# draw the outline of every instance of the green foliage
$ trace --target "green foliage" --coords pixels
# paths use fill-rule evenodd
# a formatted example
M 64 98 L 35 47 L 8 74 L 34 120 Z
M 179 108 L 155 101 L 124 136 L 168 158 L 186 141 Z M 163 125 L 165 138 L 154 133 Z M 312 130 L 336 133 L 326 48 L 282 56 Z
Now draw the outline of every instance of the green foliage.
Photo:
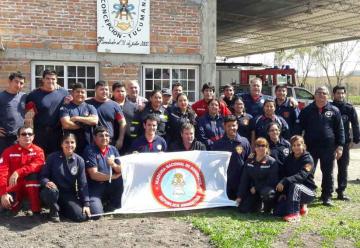
M 301 223 L 287 223 L 278 218 L 264 214 L 239 214 L 235 208 L 216 209 L 199 212 L 183 218 L 190 222 L 197 228 L 210 237 L 211 240 L 216 247 L 259 247 L 282 246 L 280 244 L 291 247 L 300 247 L 304 246 L 309 247 L 330 247 L 341 246 L 360 247 L 360 210 L 359 206 L 360 200 L 360 185 L 358 184 L 350 184 L 347 191 L 352 200 L 351 202 L 335 201 L 336 207 L 331 208 L 325 207 L 316 201 L 310 205 L 310 211 L 309 215 L 301 219 Z
M 360 105 L 360 96 L 348 96 L 348 101 L 354 105 Z

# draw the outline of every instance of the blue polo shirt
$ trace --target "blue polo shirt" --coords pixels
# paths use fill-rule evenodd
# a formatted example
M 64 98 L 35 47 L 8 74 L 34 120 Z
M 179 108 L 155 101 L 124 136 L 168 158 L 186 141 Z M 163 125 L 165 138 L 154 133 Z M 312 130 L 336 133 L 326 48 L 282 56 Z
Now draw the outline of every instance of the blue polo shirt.
M 276 100 L 275 102 L 276 104 L 276 108 L 275 113 L 283 118 L 287 123 L 289 127 L 291 135 L 300 134 L 299 130 L 299 128 L 300 130 L 298 117 L 300 113 L 299 109 L 291 105 L 290 99 L 288 97 L 283 104 L 279 105 Z
M 59 117 L 60 107 L 62 106 L 64 99 L 68 94 L 67 90 L 63 88 L 60 88 L 50 92 L 42 90 L 43 89 L 38 88 L 29 93 L 26 99 L 26 109 L 28 110 L 32 109 L 36 112 L 34 119 L 34 128 L 37 129 L 43 127 L 48 127 L 55 128 L 59 123 Z
M 26 94 L 22 92 L 16 94 L 12 94 L 6 91 L 2 91 L 0 94 L 0 127 L 5 129 L 6 136 L 12 136 L 16 135 L 17 130 L 24 125 L 25 109 L 26 98 Z
M 98 114 L 99 120 L 99 125 L 103 126 L 107 128 L 109 132 L 110 138 L 114 138 L 114 131 L 115 123 L 119 121 L 124 119 L 124 116 L 122 111 L 119 105 L 115 101 L 111 100 L 110 99 L 104 102 L 99 102 L 94 99 L 96 98 L 92 98 L 87 100 L 86 99 L 86 103 L 93 105 L 96 109 Z
M 109 157 L 114 156 L 115 158 L 115 162 L 120 165 L 120 156 L 118 151 L 116 147 L 109 145 L 106 149 L 104 153 L 100 151 L 99 147 L 95 144 L 91 144 L 85 148 L 83 157 L 84 157 L 85 162 L 85 166 L 87 169 L 90 168 L 97 167 L 99 173 L 100 172 L 104 174 L 109 175 L 110 175 L 110 165 L 107 164 L 107 160 Z M 88 179 L 89 183 L 102 183 L 93 180 L 90 178 Z M 115 173 L 113 170 L 113 174 Z
M 255 99 L 249 94 L 251 93 L 244 93 L 242 94 L 238 94 L 239 97 L 241 97 L 244 103 L 246 112 L 253 116 L 254 117 L 256 117 L 263 114 L 263 107 L 265 100 L 265 99 L 264 95 L 260 95 L 259 98 Z
M 63 105 L 60 109 L 60 119 L 64 117 L 70 117 L 76 116 L 87 117 L 92 115 L 96 115 L 97 117 L 97 112 L 94 106 L 85 102 L 84 102 L 79 105 L 76 104 L 72 102 L 71 103 L 67 105 Z M 87 124 L 77 122 L 76 124 L 80 126 L 80 129 L 74 130 L 66 130 L 75 134 L 77 138 L 77 141 L 84 140 L 85 142 L 84 146 L 85 146 L 91 143 L 92 139 L 92 126 L 86 125 Z
M 205 144 L 208 150 L 210 150 L 214 142 L 220 139 L 224 136 L 225 130 L 224 132 L 223 118 L 221 115 L 215 116 L 217 117 L 211 117 L 207 112 L 204 116 L 200 117 L 197 126 L 197 130 L 198 140 Z
M 265 138 L 268 136 L 267 131 L 268 126 L 271 122 L 275 122 L 279 124 L 281 132 L 281 136 L 285 138 L 285 139 L 289 139 L 290 137 L 289 128 L 287 122 L 280 116 L 275 115 L 275 119 L 271 119 L 265 116 L 266 115 L 262 115 L 255 118 L 254 117 L 251 121 L 251 130 L 254 130 L 256 138 L 260 137 L 264 137 Z
M 151 152 L 156 152 L 167 151 L 167 144 L 165 140 L 161 137 L 157 135 L 155 135 L 155 137 L 152 142 L 148 142 L 144 135 L 142 135 L 132 143 L 131 151 L 133 152 L 136 151 L 140 153 Z
M 58 151 L 49 155 L 40 173 L 40 182 L 43 187 L 50 181 L 54 182 L 59 190 L 60 194 L 64 192 L 65 193 L 73 193 L 75 196 L 79 191 L 79 196 L 81 201 L 85 206 L 89 206 L 89 195 L 85 170 L 85 164 L 83 159 L 78 155 L 74 153 L 68 160 L 66 158 L 62 151 Z

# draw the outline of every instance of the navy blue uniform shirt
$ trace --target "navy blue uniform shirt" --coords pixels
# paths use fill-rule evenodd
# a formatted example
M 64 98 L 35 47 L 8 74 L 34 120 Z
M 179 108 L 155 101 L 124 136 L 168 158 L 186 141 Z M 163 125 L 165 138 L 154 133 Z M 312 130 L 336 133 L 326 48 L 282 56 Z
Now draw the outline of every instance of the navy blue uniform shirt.
M 280 105 L 278 104 L 276 100 L 275 101 L 276 105 L 275 114 L 282 117 L 287 123 L 289 127 L 290 132 L 290 136 L 297 134 L 301 134 L 299 132 L 299 122 L 298 117 L 300 113 L 299 109 L 292 106 L 289 98 L 288 98 Z
M 88 187 L 85 169 L 85 164 L 83 159 L 78 155 L 74 153 L 68 160 L 60 150 L 49 155 L 40 173 L 40 182 L 43 187 L 50 181 L 56 184 L 60 194 L 63 192 L 68 193 L 72 193 L 76 195 L 78 190 L 80 200 L 85 206 L 89 206 L 89 196 Z
M 313 190 L 316 189 L 316 185 L 314 181 L 314 174 L 315 172 L 314 163 L 310 153 L 306 152 L 299 157 L 300 158 L 295 158 L 294 154 L 290 154 L 285 160 L 284 165 L 280 167 L 280 172 L 281 182 L 285 187 L 286 190 L 290 183 L 296 184 L 302 184 Z
M 283 137 L 288 140 L 290 137 L 289 129 L 288 125 L 284 119 L 280 116 L 275 115 L 275 119 L 271 119 L 265 116 L 266 115 L 262 115 L 255 118 L 254 117 L 251 121 L 251 130 L 255 130 L 255 136 L 256 138 L 260 137 L 264 137 L 265 138 L 268 136 L 267 131 L 268 126 L 271 122 L 275 122 L 279 124 L 280 125 L 281 135 Z
M 230 160 L 227 172 L 227 187 L 228 195 L 230 191 L 229 197 L 234 198 L 236 194 L 239 184 L 244 164 L 251 152 L 250 142 L 245 137 L 241 137 L 238 133 L 234 140 L 230 140 L 226 134 L 222 139 L 215 142 L 211 150 L 218 151 L 226 151 L 231 152 Z
M 285 160 L 289 155 L 291 151 L 291 145 L 288 141 L 281 137 L 280 138 L 279 142 L 275 143 L 269 139 L 268 138 L 269 141 L 270 155 L 277 161 L 279 166 L 282 166 Z
M 275 189 L 275 187 L 278 182 L 278 178 L 279 168 L 277 163 L 275 159 L 267 155 L 260 161 L 256 161 L 256 157 L 253 153 L 253 156 L 248 158 L 244 167 L 240 182 L 238 193 L 238 197 L 243 198 L 248 195 L 251 187 L 255 187 L 257 193 L 260 193 L 263 188 L 269 187 Z
M 197 126 L 197 132 L 198 140 L 205 144 L 208 150 L 210 150 L 214 142 L 220 139 L 224 136 L 225 131 L 224 133 L 223 116 L 219 115 L 212 117 L 207 112 L 204 116 L 200 117 Z
M 244 113 L 244 114 L 237 116 L 236 115 L 238 126 L 238 133 L 242 136 L 246 138 L 250 141 L 251 139 L 251 127 L 250 122 L 251 124 L 251 119 L 253 119 L 253 116 L 247 113 Z
M 353 142 L 357 144 L 360 140 L 360 136 L 359 123 L 357 113 L 355 109 L 351 104 L 344 102 L 333 101 L 332 104 L 338 108 L 341 114 L 344 127 L 345 136 L 345 140 L 346 144 L 351 142 L 350 133 L 350 124 L 351 122 L 351 127 L 353 134 Z
M 169 146 L 169 149 L 167 150 L 174 152 L 185 151 L 189 151 L 187 150 L 186 150 L 182 141 L 177 140 L 177 141 L 172 142 Z M 205 151 L 206 150 L 206 146 L 202 143 L 200 141 L 194 140 L 191 145 L 190 149 L 189 149 L 190 151 L 195 150 L 201 150 Z
M 133 152 L 136 151 L 140 153 L 151 152 L 161 152 L 167 151 L 167 144 L 165 140 L 161 137 L 157 135 L 156 134 L 152 142 L 148 142 L 144 135 L 142 135 L 132 143 L 132 146 L 130 150 Z
M 16 136 L 17 129 L 24 125 L 25 109 L 26 98 L 26 94 L 22 92 L 16 94 L 12 94 L 6 91 L 2 91 L 0 94 L 0 127 L 5 129 L 5 136 Z
M 114 137 L 114 134 L 115 122 L 117 122 L 124 119 L 124 116 L 122 111 L 119 105 L 115 102 L 111 100 L 110 99 L 104 102 L 99 102 L 94 99 L 96 98 L 92 98 L 85 101 L 88 102 L 86 103 L 93 105 L 96 109 L 98 114 L 99 120 L 99 125 L 103 126 L 107 128 L 111 139 L 115 138 Z M 113 144 L 116 140 L 112 140 Z
M 69 94 L 67 90 L 63 88 L 60 88 L 50 92 L 42 90 L 43 89 L 38 88 L 29 93 L 26 99 L 26 110 L 34 109 L 35 113 L 34 122 L 34 128 L 37 129 L 43 127 L 49 127 L 54 128 L 59 125 L 59 114 L 60 108 L 64 102 L 64 98 Z
M 321 109 L 316 106 L 315 101 L 302 110 L 299 117 L 301 129 L 305 131 L 304 138 L 306 144 L 310 147 L 332 147 L 343 146 L 345 143 L 345 137 L 344 128 L 340 112 L 338 108 L 328 103 Z
M 185 113 L 181 112 L 179 108 L 177 107 L 173 107 L 169 112 L 169 127 L 170 133 L 169 131 L 168 135 L 170 142 L 181 141 L 181 128 L 184 123 L 190 123 L 195 126 L 196 124 L 196 114 L 189 108 Z
M 162 136 L 160 137 L 166 138 L 166 136 L 168 128 L 168 123 L 169 115 L 167 109 L 165 109 L 162 105 L 159 110 L 154 110 L 151 106 L 151 102 L 147 103 L 144 109 L 139 114 L 139 123 L 138 134 L 139 136 L 143 134 L 144 134 L 144 130 L 143 125 L 142 125 L 144 121 L 149 114 L 153 114 L 159 118 L 160 122 L 158 123 L 157 130 L 157 135 Z
M 254 117 L 256 117 L 263 114 L 263 106 L 265 101 L 265 97 L 262 95 L 258 98 L 256 100 L 251 97 L 250 93 L 241 93 L 243 94 L 238 94 L 239 97 L 241 97 L 244 103 L 246 112 L 253 116 Z
M 94 106 L 85 102 L 84 102 L 79 105 L 76 104 L 72 102 L 70 104 L 64 105 L 60 108 L 60 119 L 64 117 L 70 117 L 77 116 L 86 117 L 93 116 L 97 116 L 97 112 Z M 80 129 L 74 130 L 67 130 L 75 134 L 77 138 L 77 141 L 84 140 L 84 146 L 89 145 L 92 141 L 92 126 L 87 125 L 83 123 L 77 123 L 79 122 L 75 123 L 80 126 Z
M 100 172 L 104 174 L 109 175 L 110 175 L 110 170 L 111 166 L 107 164 L 107 159 L 111 157 L 115 157 L 115 163 L 119 165 L 120 163 L 120 156 L 118 151 L 116 147 L 109 145 L 106 149 L 104 153 L 100 151 L 99 147 L 94 144 L 90 144 L 92 145 L 87 146 L 84 151 L 84 155 L 85 165 L 87 169 L 90 168 L 97 167 L 99 173 Z M 88 180 L 90 184 L 102 183 L 93 180 L 90 177 Z M 114 170 L 112 173 L 115 174 Z

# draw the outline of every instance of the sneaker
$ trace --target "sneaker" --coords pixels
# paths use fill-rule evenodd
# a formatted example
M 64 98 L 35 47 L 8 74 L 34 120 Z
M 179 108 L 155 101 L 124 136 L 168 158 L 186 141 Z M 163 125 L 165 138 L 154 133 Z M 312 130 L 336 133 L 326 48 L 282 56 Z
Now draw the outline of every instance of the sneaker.
M 300 214 L 298 213 L 292 213 L 294 214 L 289 214 L 283 217 L 284 220 L 288 222 L 296 222 L 300 221 Z
M 323 203 L 321 203 L 325 206 L 329 207 L 333 207 L 334 205 L 330 198 L 325 198 L 327 199 L 323 199 Z
M 60 219 L 59 214 L 57 210 L 51 209 L 49 215 L 49 219 L 51 222 L 58 223 L 60 222 Z
M 302 216 L 306 216 L 308 214 L 309 210 L 306 205 L 303 205 L 300 210 L 300 215 Z
M 337 199 L 339 200 L 346 201 L 350 201 L 351 200 L 346 194 L 342 193 L 338 193 Z

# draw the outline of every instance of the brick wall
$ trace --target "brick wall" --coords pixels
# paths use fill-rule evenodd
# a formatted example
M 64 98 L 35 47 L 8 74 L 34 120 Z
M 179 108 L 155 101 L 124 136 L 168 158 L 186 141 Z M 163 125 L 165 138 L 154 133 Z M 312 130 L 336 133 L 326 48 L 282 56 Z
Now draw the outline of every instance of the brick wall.
M 96 0 L 24 0 L 22 1 L 0 0 L 0 34 L 7 48 L 29 48 L 52 49 L 63 49 L 91 51 L 96 51 Z M 187 4 L 185 0 L 151 0 L 151 53 L 162 54 L 196 54 L 200 52 L 200 39 L 201 27 L 199 6 L 195 5 Z
M 25 89 L 23 90 L 28 91 L 30 90 L 30 86 L 31 78 L 30 80 L 31 74 L 30 61 L 28 60 L 21 60 L 5 59 L 0 56 L 0 90 L 4 90 L 7 87 L 8 83 L 8 78 L 11 72 L 20 71 L 24 73 L 24 75 L 26 78 Z
M 137 79 L 141 69 L 140 64 L 131 64 L 117 65 L 113 65 L 107 61 L 103 61 L 100 65 L 101 69 L 100 70 L 100 78 L 107 81 L 111 85 L 116 81 L 125 80 L 127 79 L 131 80 L 135 80 Z

